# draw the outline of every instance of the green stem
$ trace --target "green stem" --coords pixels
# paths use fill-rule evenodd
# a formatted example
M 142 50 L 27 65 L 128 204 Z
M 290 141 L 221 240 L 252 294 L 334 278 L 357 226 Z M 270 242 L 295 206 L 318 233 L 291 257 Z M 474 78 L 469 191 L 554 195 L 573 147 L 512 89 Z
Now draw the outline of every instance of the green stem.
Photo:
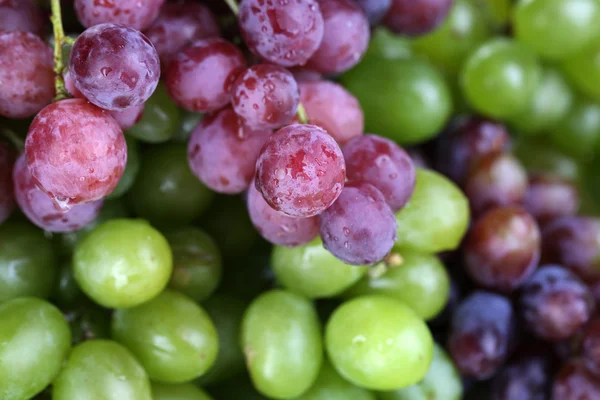
M 69 96 L 64 84 L 63 73 L 64 66 L 62 54 L 62 48 L 66 41 L 62 21 L 60 0 L 51 0 L 51 6 L 52 14 L 50 18 L 53 27 L 54 41 L 54 61 L 55 83 L 55 89 L 56 93 L 55 102 Z
M 236 16 L 238 15 L 239 9 L 238 5 L 235 0 L 224 0 L 225 2 Z
M 308 117 L 305 109 L 301 102 L 300 104 L 299 102 L 297 110 L 297 115 L 299 123 L 304 124 L 308 124 Z
M 15 132 L 8 128 L 4 127 L 5 128 L 2 128 L 0 133 L 20 152 L 23 152 L 24 148 L 24 140 L 15 133 Z

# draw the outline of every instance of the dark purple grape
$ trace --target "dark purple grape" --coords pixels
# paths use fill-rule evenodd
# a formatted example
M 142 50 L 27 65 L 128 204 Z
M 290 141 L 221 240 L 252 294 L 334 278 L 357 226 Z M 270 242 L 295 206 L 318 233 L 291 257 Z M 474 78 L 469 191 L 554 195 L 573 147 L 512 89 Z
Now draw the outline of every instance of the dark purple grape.
M 542 230 L 542 259 L 544 263 L 555 263 L 567 267 L 586 280 L 595 280 L 600 278 L 600 219 L 591 217 L 572 216 L 559 218 L 548 223 Z
M 325 74 L 337 74 L 347 71 L 358 63 L 366 51 L 370 36 L 369 23 L 361 9 L 351 0 L 318 0 L 324 21 L 324 32 L 322 42 L 307 64 L 310 68 Z
M 0 224 L 4 222 L 11 214 L 15 207 L 12 174 L 13 165 L 15 160 L 15 154 L 12 148 L 9 144 L 0 141 Z
M 55 94 L 52 49 L 37 36 L 28 32 L 0 32 L 0 116 L 11 118 L 23 118 L 33 116 L 51 101 Z
M 241 117 L 245 124 L 254 129 L 273 129 L 278 128 L 292 121 L 297 111 L 300 95 L 298 85 L 292 74 L 284 68 L 276 65 L 268 64 L 258 64 L 247 69 L 239 75 L 232 85 L 231 90 L 231 101 L 234 111 Z
M 261 150 L 256 166 L 256 186 L 270 206 L 287 215 L 297 217 L 311 217 L 319 214 L 332 205 L 341 193 L 344 186 L 346 171 L 344 159 L 342 152 L 335 140 L 325 131 L 318 126 L 295 124 L 283 128 L 271 135 Z
M 237 77 L 246 67 L 246 62 L 240 50 L 233 44 L 223 39 L 217 38 L 197 40 L 174 56 L 165 73 L 165 83 L 169 94 L 175 103 L 189 111 L 198 112 L 216 111 L 229 103 L 231 85 Z
M 141 105 L 134 106 L 122 111 L 109 111 L 109 113 L 118 123 L 122 130 L 126 130 L 131 128 L 138 122 L 140 121 L 143 116 L 144 108 L 144 104 L 139 104 Z
M 521 312 L 527 328 L 537 336 L 545 340 L 556 341 L 567 339 L 578 331 L 590 318 L 594 310 L 594 300 L 589 288 L 570 271 L 557 265 L 550 265 L 539 268 L 523 286 L 521 290 L 519 302 Z
M 552 392 L 552 400 L 593 400 L 600 399 L 600 380 L 588 372 L 581 360 L 576 359 L 570 361 L 562 367 L 557 376 L 555 377 Z
M 141 105 L 149 98 L 156 88 L 160 75 L 160 63 L 158 55 L 153 45 L 140 31 L 124 26 L 107 23 L 94 26 L 86 30 L 78 37 L 71 51 L 70 66 L 70 71 L 76 86 L 91 103 L 108 110 L 121 111 L 131 107 Z
M 25 154 L 22 154 L 15 163 L 13 172 L 14 192 L 16 201 L 22 211 L 32 223 L 45 230 L 51 232 L 70 232 L 77 231 L 96 219 L 104 202 L 100 201 L 73 206 L 69 211 L 63 213 L 56 208 L 52 199 L 45 193 L 37 187 L 36 183 L 29 173 L 25 158 Z
M 39 36 L 43 36 L 45 25 L 44 16 L 40 8 L 31 0 L 0 0 L 0 31 L 8 32 L 13 31 L 30 32 Z
M 509 356 L 514 344 L 515 330 L 515 317 L 509 300 L 500 295 L 481 291 L 476 291 L 464 300 L 458 307 L 452 319 L 448 348 L 451 355 L 459 371 L 465 376 L 482 380 L 490 378 L 499 370 Z
M 579 192 L 576 186 L 568 179 L 556 175 L 544 174 L 537 174 L 529 177 L 529 185 L 526 192 L 524 200 L 524 206 L 540 223 L 544 223 L 559 217 L 572 216 L 576 214 L 579 208 L 580 202 Z
M 366 16 L 371 26 L 376 26 L 383 18 L 388 11 L 391 6 L 391 0 L 354 0 L 355 3 L 362 9 Z
M 443 22 L 449 13 L 454 4 L 454 0 L 392 0 L 392 4 L 383 21 L 386 26 L 396 33 L 411 36 L 417 36 L 425 34 L 433 30 Z
M 105 23 L 111 23 L 124 25 L 139 30 L 143 30 L 149 27 L 159 14 L 160 8 L 166 0 L 74 0 L 74 7 L 79 20 L 86 28 Z
M 515 361 L 506 366 L 502 370 L 494 379 L 492 385 L 492 396 L 491 400 L 546 400 L 548 399 L 552 381 L 549 358 L 542 356 L 528 356 Z
M 581 348 L 582 360 L 589 371 L 598 376 L 600 376 L 600 317 L 595 317 L 584 329 L 581 340 Z
M 258 232 L 268 241 L 276 245 L 292 247 L 307 243 L 313 239 L 319 234 L 318 217 L 300 218 L 290 217 L 273 209 L 264 199 L 261 193 L 256 189 L 255 185 L 250 185 L 248 190 L 247 199 L 247 205 L 250 218 Z
M 261 148 L 271 133 L 271 130 L 251 130 L 247 127 L 240 125 L 238 117 L 231 108 L 226 108 L 211 115 L 205 116 L 191 134 L 188 145 L 188 162 L 192 171 L 206 186 L 219 193 L 235 194 L 244 192 L 250 184 L 254 175 L 256 161 Z
M 464 246 L 464 259 L 466 268 L 472 278 L 479 284 L 485 287 L 502 291 L 510 291 L 522 284 L 534 271 L 538 264 L 540 258 L 541 246 L 540 239 L 541 235 L 535 219 L 522 208 L 512 206 L 493 209 L 484 214 L 476 220 L 467 236 Z
M 239 25 L 242 36 L 249 49 L 256 55 L 267 61 L 286 67 L 300 65 L 304 65 L 319 47 L 323 38 L 324 28 L 324 23 L 319 4 L 316 0 L 297 0 L 293 1 L 271 0 L 242 0 L 239 6 Z
M 386 201 L 394 211 L 401 209 L 409 200 L 414 190 L 416 175 L 415 168 L 411 159 L 407 153 L 393 141 L 379 136 L 369 135 L 360 136 L 350 141 L 343 146 L 343 152 L 346 163 L 347 176 L 349 180 L 362 180 L 374 185 L 384 196 Z

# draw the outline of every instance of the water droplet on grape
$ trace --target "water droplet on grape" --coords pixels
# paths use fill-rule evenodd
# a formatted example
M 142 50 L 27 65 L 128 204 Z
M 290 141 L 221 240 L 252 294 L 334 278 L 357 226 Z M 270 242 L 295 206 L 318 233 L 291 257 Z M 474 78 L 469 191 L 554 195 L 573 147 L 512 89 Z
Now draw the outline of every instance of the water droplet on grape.
M 343 230 L 344 234 L 346 237 L 350 236 L 351 232 L 349 229 L 350 228 L 344 227 Z

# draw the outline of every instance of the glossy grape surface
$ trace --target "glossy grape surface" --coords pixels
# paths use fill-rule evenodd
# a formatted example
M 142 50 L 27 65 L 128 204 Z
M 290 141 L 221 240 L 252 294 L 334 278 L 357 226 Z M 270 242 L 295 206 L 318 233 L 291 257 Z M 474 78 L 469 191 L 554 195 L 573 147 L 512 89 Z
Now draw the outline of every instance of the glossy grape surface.
M 392 0 L 391 8 L 384 17 L 384 24 L 396 33 L 411 36 L 416 36 L 424 34 L 433 30 L 444 21 L 453 5 L 455 0 Z
M 30 32 L 41 36 L 44 32 L 45 25 L 44 16 L 42 12 L 32 0 L 4 0 L 0 5 L 0 31 L 10 32 L 13 31 Z
M 327 360 L 324 360 L 317 379 L 310 389 L 295 399 L 298 400 L 345 400 L 349 399 L 356 400 L 375 400 L 375 394 L 364 389 L 353 385 L 340 376 Z
M 131 128 L 126 133 L 143 142 L 154 143 L 162 143 L 172 138 L 175 134 L 181 119 L 181 110 L 173 103 L 166 90 L 164 84 L 159 83 L 155 91 L 144 105 L 144 112 L 141 119 Z
M 600 81 L 600 68 L 596 60 L 600 51 L 600 36 L 597 36 L 591 43 L 577 53 L 566 58 L 562 65 L 562 69 L 575 87 L 577 89 L 585 95 L 596 100 L 600 100 L 600 90 L 598 84 Z
M 600 103 L 583 98 L 579 98 L 574 101 L 572 106 L 563 118 L 550 128 L 550 141 L 558 148 L 579 160 L 587 160 L 592 158 L 595 149 L 600 142 Z
M 153 400 L 212 400 L 212 398 L 201 389 L 198 387 L 190 383 L 180 384 L 166 384 L 152 383 L 152 392 Z
M 127 130 L 134 126 L 138 122 L 140 121 L 143 116 L 144 110 L 144 105 L 140 104 L 126 109 L 122 111 L 111 111 L 110 113 L 113 118 L 117 121 L 122 130 Z
M 382 19 L 385 15 L 389 9 L 391 5 L 391 0 L 355 0 L 355 3 L 362 9 L 371 25 L 377 25 Z
M 570 180 L 549 174 L 544 175 L 543 174 L 534 175 L 529 178 L 529 183 L 524 200 L 524 206 L 527 210 L 538 222 L 542 223 L 550 221 L 556 218 L 575 215 L 579 209 L 580 203 L 580 195 L 577 186 Z
M 160 8 L 166 0 L 74 0 L 74 7 L 80 22 L 86 27 L 91 27 L 98 24 L 107 23 L 121 24 L 139 30 L 143 30 L 149 27 L 159 14 Z

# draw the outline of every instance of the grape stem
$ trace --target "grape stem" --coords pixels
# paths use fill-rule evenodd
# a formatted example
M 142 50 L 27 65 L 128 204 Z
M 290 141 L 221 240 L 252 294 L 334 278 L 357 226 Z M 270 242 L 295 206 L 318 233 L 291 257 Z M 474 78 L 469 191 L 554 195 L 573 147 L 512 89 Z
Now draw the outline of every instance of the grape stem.
M 391 252 L 385 257 L 383 261 L 379 262 L 369 269 L 368 274 L 371 279 L 377 279 L 383 275 L 389 270 L 398 267 L 403 264 L 404 260 L 400 254 L 396 252 Z
M 5 127 L 1 129 L 1 133 L 19 152 L 19 153 L 23 152 L 24 148 L 24 143 L 23 139 L 18 136 L 15 132 Z
M 239 9 L 238 5 L 235 0 L 224 0 L 225 2 L 236 16 L 238 15 Z
M 68 97 L 68 93 L 65 87 L 63 76 L 64 65 L 62 55 L 62 48 L 65 43 L 72 43 L 73 39 L 65 36 L 62 20 L 61 7 L 60 0 L 51 0 L 51 9 L 52 13 L 50 19 L 53 27 L 54 41 L 54 61 L 55 83 L 55 88 L 56 94 L 55 101 L 57 101 Z

